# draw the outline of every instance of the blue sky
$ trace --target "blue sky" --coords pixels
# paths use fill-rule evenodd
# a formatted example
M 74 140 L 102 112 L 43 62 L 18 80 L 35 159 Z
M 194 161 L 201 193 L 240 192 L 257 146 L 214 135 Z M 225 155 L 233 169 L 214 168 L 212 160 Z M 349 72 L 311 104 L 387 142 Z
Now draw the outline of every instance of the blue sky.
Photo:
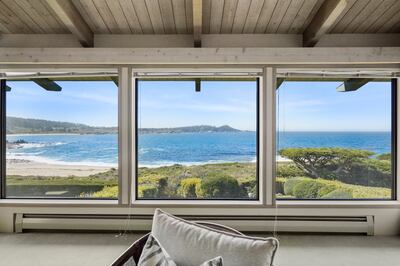
M 278 90 L 278 126 L 280 130 L 287 131 L 390 131 L 390 82 L 369 83 L 357 91 L 353 92 L 335 92 L 339 82 L 284 82 Z M 211 125 L 216 126 L 229 125 L 235 128 L 246 130 L 255 130 L 256 124 L 256 82 L 202 82 L 202 89 L 200 93 L 194 91 L 194 82 L 186 81 L 176 82 L 140 81 L 139 86 L 139 127 L 171 127 L 197 125 Z M 13 91 L 7 93 L 7 115 L 12 116 L 82 123 L 94 126 L 117 126 L 117 88 L 113 82 L 78 82 L 57 82 L 64 89 L 60 92 L 48 92 L 32 82 L 7 82 Z
M 206 81 L 202 82 L 201 92 L 196 92 L 194 82 L 190 81 L 168 82 L 141 81 L 139 84 L 139 127 L 171 127 L 201 125 L 208 125 L 217 126 L 228 125 L 238 129 L 247 130 L 255 130 L 256 126 L 256 82 L 224 82 L 220 81 L 208 82 Z
M 26 81 L 19 81 L 17 82 L 6 82 L 12 89 L 7 95 L 7 115 L 26 118 L 33 118 L 77 123 L 81 123 L 93 126 L 116 126 L 118 119 L 118 90 L 115 84 L 110 81 L 104 81 L 98 82 L 88 81 L 84 82 L 78 81 L 56 82 L 63 88 L 61 92 L 49 92 L 32 82 Z
M 390 82 L 370 82 L 356 91 L 350 92 L 337 92 L 336 88 L 342 83 L 338 82 L 284 82 L 278 90 L 277 102 L 279 106 L 278 113 L 278 120 L 279 130 L 284 131 L 390 131 L 391 123 L 391 86 Z

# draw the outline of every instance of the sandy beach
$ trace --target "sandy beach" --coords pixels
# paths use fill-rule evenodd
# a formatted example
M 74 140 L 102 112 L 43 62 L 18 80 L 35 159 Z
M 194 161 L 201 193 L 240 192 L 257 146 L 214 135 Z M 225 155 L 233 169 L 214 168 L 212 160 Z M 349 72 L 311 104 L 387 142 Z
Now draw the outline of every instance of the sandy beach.
M 96 166 L 74 165 L 48 164 L 44 163 L 40 163 L 27 160 L 12 159 L 7 161 L 7 175 L 32 176 L 57 176 L 61 177 L 76 176 L 83 177 L 102 172 L 104 172 L 110 169 L 110 167 Z

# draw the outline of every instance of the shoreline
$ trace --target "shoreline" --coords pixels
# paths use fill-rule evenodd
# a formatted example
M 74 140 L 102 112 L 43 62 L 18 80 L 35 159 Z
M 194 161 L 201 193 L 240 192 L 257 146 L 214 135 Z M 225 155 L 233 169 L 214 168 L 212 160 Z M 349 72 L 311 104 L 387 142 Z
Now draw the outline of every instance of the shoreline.
M 55 176 L 60 177 L 68 177 L 70 176 L 85 177 L 107 171 L 114 167 L 101 166 L 79 165 L 74 165 L 52 164 L 36 162 L 23 159 L 7 159 L 6 161 L 7 175 L 26 176 L 36 176 L 51 177 Z
M 30 177 L 34 176 L 51 177 L 68 177 L 73 176 L 82 177 L 86 177 L 108 171 L 113 168 L 118 168 L 118 166 L 102 166 L 94 165 L 66 164 L 57 164 L 40 162 L 36 162 L 31 160 L 23 159 L 7 159 L 6 161 L 7 175 L 14 176 L 23 176 Z M 182 163 L 175 163 L 159 165 L 139 165 L 139 168 L 149 168 L 151 169 L 165 167 L 169 167 L 173 165 L 180 165 L 188 167 L 193 166 L 206 165 L 219 164 L 234 163 L 238 163 L 251 164 L 256 162 L 224 162 L 215 162 L 193 163 L 188 164 Z

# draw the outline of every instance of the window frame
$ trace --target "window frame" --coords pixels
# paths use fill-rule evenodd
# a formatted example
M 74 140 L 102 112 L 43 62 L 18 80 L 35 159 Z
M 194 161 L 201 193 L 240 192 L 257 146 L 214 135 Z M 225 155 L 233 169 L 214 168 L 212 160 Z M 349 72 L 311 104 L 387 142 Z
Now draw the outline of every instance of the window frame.
M 135 138 L 135 143 L 136 143 L 134 151 L 135 155 L 134 166 L 134 185 L 132 185 L 132 190 L 134 190 L 132 201 L 138 203 L 154 202 L 160 204 L 160 201 L 177 202 L 183 203 L 190 202 L 205 202 L 203 203 L 218 202 L 224 203 L 233 202 L 237 203 L 242 202 L 257 203 L 261 201 L 262 196 L 260 172 L 260 92 L 261 88 L 260 77 L 253 77 L 256 84 L 256 107 L 255 105 L 256 117 L 256 171 L 257 195 L 254 199 L 250 198 L 243 198 L 233 199 L 226 198 L 204 199 L 200 199 L 170 198 L 172 199 L 164 198 L 140 198 L 138 197 L 139 159 L 138 153 L 139 147 L 138 143 L 139 135 L 138 133 L 139 129 L 138 123 L 139 105 L 138 97 L 139 93 L 139 82 L 144 81 L 152 81 L 152 78 L 135 78 L 134 90 L 135 112 L 134 122 Z M 161 81 L 170 82 L 174 81 L 178 82 L 189 81 L 195 81 L 195 78 L 191 79 L 177 77 L 171 78 L 157 79 L 156 81 Z M 214 82 L 222 81 L 233 82 L 241 82 L 240 78 L 230 78 L 232 79 L 211 80 Z M 206 78 L 204 81 L 208 81 Z
M 285 208 L 317 208 L 321 207 L 344 208 L 367 208 L 372 207 L 397 208 L 400 203 L 398 194 L 400 189 L 397 179 L 397 161 L 394 181 L 395 183 L 394 199 L 334 200 L 281 200 L 276 198 L 275 191 L 275 146 L 267 145 L 275 140 L 275 122 L 266 124 L 266 121 L 274 121 L 275 117 L 272 113 L 276 111 L 275 102 L 275 91 L 277 79 L 286 77 L 279 72 L 282 68 L 270 65 L 255 65 L 252 69 L 245 65 L 239 66 L 241 70 L 252 72 L 259 71 L 256 76 L 260 78 L 260 100 L 259 104 L 260 115 L 259 119 L 260 123 L 259 177 L 259 201 L 210 201 L 206 200 L 202 201 L 185 200 L 181 201 L 171 200 L 156 200 L 152 201 L 144 200 L 135 200 L 135 174 L 131 163 L 125 164 L 126 160 L 131 161 L 135 159 L 134 149 L 135 145 L 135 133 L 132 129 L 135 115 L 135 79 L 139 77 L 139 73 L 153 72 L 162 69 L 166 69 L 164 65 L 157 68 L 143 68 L 137 69 L 130 65 L 113 65 L 113 70 L 118 69 L 118 123 L 119 163 L 118 167 L 119 173 L 119 194 L 118 199 L 81 199 L 45 198 L 41 199 L 17 198 L 6 199 L 2 197 L 4 188 L 2 184 L 4 179 L 0 175 L 0 206 L 73 207 L 87 207 L 124 208 L 135 209 L 139 212 L 146 212 L 157 207 L 176 208 L 184 210 L 190 210 L 185 208 L 196 208 L 212 210 L 218 210 L 218 208 L 228 209 L 245 208 L 252 212 L 277 206 Z M 73 71 L 100 69 L 111 70 L 106 66 L 92 67 L 86 68 L 73 68 Z M 45 69 L 31 66 L 23 70 L 35 72 Z M 388 77 L 385 79 L 392 79 L 398 88 L 400 82 L 400 77 L 392 78 Z M 396 144 L 392 143 L 399 154 L 397 139 L 400 135 L 396 132 Z M 6 124 L 0 111 L 1 125 Z M 228 65 L 224 65 L 222 69 L 233 69 Z M 53 71 L 60 71 L 60 68 L 49 68 Z M 179 70 L 185 71 L 185 66 L 180 66 Z M 0 146 L 6 144 L 0 138 Z M 0 165 L 4 158 L 0 153 Z M 310 64 L 306 69 L 315 69 Z M 396 113 L 395 123 L 397 128 L 397 113 L 400 109 Z M 396 90 L 397 95 L 396 99 L 392 99 L 398 101 L 399 94 Z M 393 152 L 396 162 L 398 157 Z M 0 110 L 6 106 L 2 103 Z M 327 69 L 320 65 L 319 69 Z M 204 67 L 208 72 L 210 68 Z M 0 97 L 2 102 L 5 97 Z M 1 89 L 2 95 L 5 90 Z M 192 70 L 197 71 L 198 67 Z
M 367 202 L 389 202 L 398 201 L 398 190 L 397 171 L 397 167 L 398 137 L 397 118 L 398 120 L 398 82 L 396 78 L 393 78 L 387 81 L 390 82 L 391 86 L 391 132 L 391 173 L 392 179 L 391 194 L 391 198 L 364 198 L 342 199 L 326 199 L 318 198 L 320 199 L 298 198 L 279 198 L 274 195 L 276 201 L 282 202 L 336 202 Z M 276 109 L 280 108 L 277 104 Z

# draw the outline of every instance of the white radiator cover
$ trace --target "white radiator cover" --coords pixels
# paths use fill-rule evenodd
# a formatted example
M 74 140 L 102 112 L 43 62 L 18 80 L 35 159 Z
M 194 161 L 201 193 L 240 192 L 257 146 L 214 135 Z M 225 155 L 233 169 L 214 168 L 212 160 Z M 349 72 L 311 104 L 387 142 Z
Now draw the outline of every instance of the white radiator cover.
M 354 233 L 374 235 L 374 217 L 371 215 L 364 216 L 258 216 L 180 216 L 183 218 L 194 221 L 204 221 L 218 223 L 229 226 L 241 231 L 266 232 L 270 232 L 274 231 L 281 232 L 323 233 Z M 111 231 L 147 231 L 151 230 L 152 215 L 109 215 L 45 214 L 15 213 L 14 226 L 14 231 L 20 233 L 26 230 L 65 230 L 100 231 L 104 230 Z

